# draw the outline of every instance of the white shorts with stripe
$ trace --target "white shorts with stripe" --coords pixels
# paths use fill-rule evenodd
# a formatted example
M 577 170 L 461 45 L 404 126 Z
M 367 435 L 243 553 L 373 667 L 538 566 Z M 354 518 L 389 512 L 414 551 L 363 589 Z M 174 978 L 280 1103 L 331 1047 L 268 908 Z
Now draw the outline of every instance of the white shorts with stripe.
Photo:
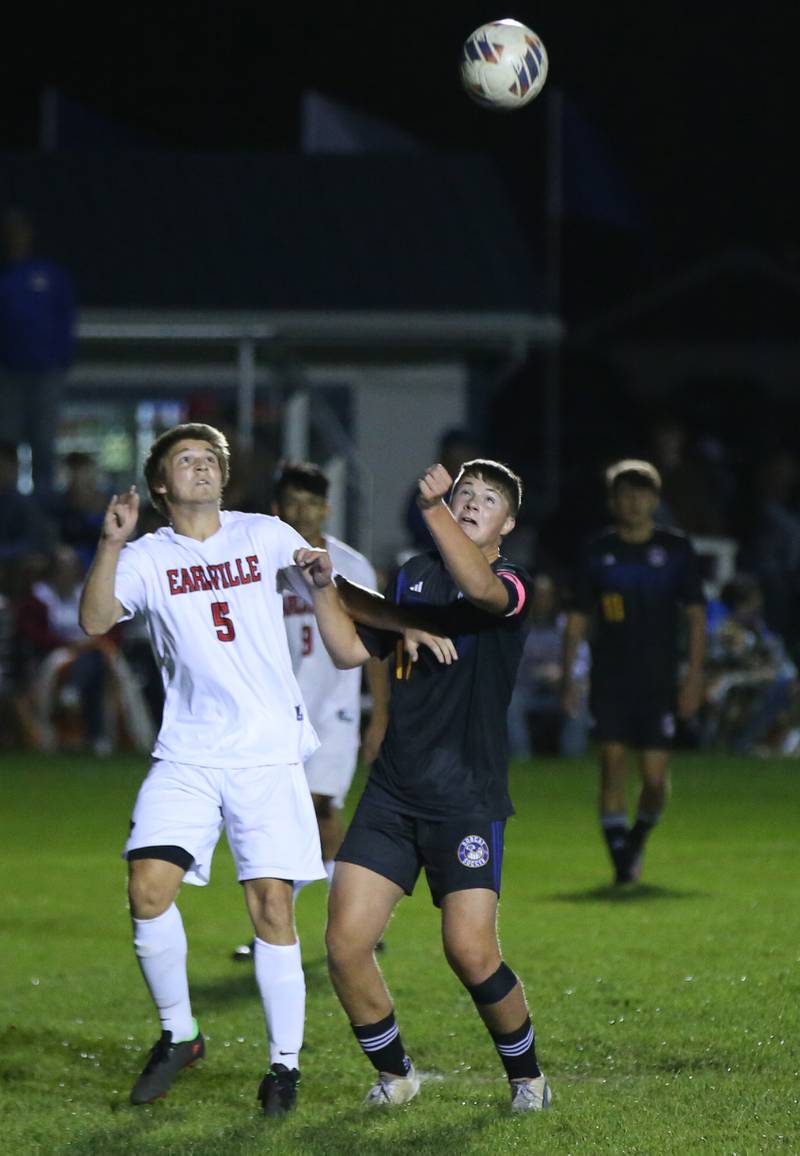
M 259 878 L 279 878 L 301 882 L 324 878 L 317 821 L 301 763 L 244 768 L 208 768 L 156 760 L 142 784 L 134 806 L 130 832 L 123 854 L 150 846 L 179 846 L 195 859 L 185 876 L 185 882 L 203 886 L 209 882 L 213 851 L 224 827 L 235 863 L 238 881 Z

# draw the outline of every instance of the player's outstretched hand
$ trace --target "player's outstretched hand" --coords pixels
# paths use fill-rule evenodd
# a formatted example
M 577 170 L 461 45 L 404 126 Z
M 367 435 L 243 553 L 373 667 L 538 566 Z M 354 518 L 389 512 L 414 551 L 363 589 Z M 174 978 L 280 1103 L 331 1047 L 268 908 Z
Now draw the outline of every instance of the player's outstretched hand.
M 458 655 L 454 644 L 450 638 L 433 634 L 427 631 L 415 628 L 406 628 L 403 632 L 405 651 L 413 663 L 418 660 L 420 646 L 424 646 L 429 649 L 439 663 L 449 665 L 458 660 Z
M 139 497 L 135 486 L 131 486 L 128 491 L 120 495 L 114 494 L 109 503 L 104 516 L 102 537 L 106 542 L 124 543 L 136 526 L 139 510 Z
M 294 551 L 294 561 L 310 588 L 321 589 L 331 585 L 333 580 L 333 569 L 329 554 L 326 550 L 308 548 L 304 547 Z
M 431 508 L 448 497 L 454 481 L 444 466 L 438 463 L 429 467 L 418 481 L 418 491 L 417 502 L 421 509 Z

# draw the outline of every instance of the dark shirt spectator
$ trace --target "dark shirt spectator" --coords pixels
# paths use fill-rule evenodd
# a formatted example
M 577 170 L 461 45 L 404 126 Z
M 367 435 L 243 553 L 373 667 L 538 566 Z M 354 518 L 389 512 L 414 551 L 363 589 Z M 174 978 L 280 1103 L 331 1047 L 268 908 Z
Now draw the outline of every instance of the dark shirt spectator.
M 0 571 L 30 555 L 46 553 L 52 544 L 52 534 L 39 504 L 33 496 L 20 493 L 17 487 L 18 475 L 17 445 L 3 440 L 0 444 Z
M 95 458 L 89 453 L 76 451 L 67 455 L 65 461 L 67 475 L 65 491 L 54 494 L 48 503 L 47 509 L 56 529 L 61 542 L 74 548 L 87 569 L 92 560 L 103 523 L 104 516 L 111 494 L 99 484 Z
M 76 297 L 73 281 L 68 272 L 55 262 L 35 256 L 33 251 L 34 227 L 27 214 L 17 208 L 5 211 L 2 221 L 2 238 L 5 262 L 0 269 L 0 393 L 3 403 L 6 434 L 17 441 L 27 441 L 32 449 L 34 486 L 40 492 L 52 487 L 54 444 L 65 375 L 72 363 L 74 353 Z

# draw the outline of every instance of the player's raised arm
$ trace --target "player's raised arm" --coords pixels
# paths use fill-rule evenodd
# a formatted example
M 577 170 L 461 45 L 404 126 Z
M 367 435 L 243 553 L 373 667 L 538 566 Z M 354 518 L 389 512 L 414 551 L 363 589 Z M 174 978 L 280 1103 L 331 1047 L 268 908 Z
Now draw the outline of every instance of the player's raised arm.
M 117 566 L 122 548 L 136 525 L 139 509 L 139 498 L 136 489 L 133 485 L 127 492 L 121 495 L 113 495 L 106 510 L 100 539 L 96 553 L 85 580 L 80 601 L 79 622 L 85 633 L 92 636 L 105 634 L 117 622 L 124 612 L 124 608 L 114 594 Z
M 419 480 L 418 502 L 426 523 L 447 568 L 458 588 L 470 602 L 487 612 L 501 614 L 506 612 L 509 600 L 508 589 L 492 569 L 490 562 L 498 556 L 501 538 L 512 529 L 515 523 L 504 494 L 483 478 L 466 474 L 460 479 L 453 496 L 453 509 L 446 502 L 454 483 L 444 466 L 437 464 L 430 467 Z

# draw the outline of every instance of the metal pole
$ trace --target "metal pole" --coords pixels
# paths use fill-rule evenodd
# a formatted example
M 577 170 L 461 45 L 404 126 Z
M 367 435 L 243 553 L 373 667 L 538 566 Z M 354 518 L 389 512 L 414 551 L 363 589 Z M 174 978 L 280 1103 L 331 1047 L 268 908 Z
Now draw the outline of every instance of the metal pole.
M 546 229 L 545 247 L 548 306 L 553 315 L 559 318 L 561 309 L 563 188 L 563 97 L 559 88 L 555 86 L 549 90 L 547 102 Z M 560 337 L 545 349 L 544 358 L 543 405 L 543 434 L 544 493 L 542 497 L 543 513 L 549 513 L 558 506 L 560 487 Z
M 237 345 L 238 382 L 237 387 L 237 430 L 240 450 L 249 452 L 253 446 L 254 413 L 256 377 L 255 354 L 255 341 L 251 338 L 242 338 Z

